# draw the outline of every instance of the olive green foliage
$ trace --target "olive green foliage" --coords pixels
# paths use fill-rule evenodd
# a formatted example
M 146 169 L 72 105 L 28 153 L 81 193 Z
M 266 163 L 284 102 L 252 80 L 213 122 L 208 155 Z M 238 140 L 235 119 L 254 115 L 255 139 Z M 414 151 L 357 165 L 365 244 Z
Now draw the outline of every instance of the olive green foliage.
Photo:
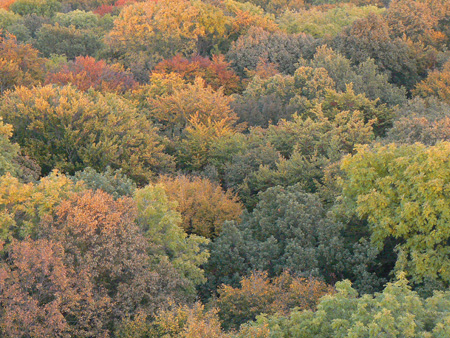
M 404 105 L 398 108 L 395 113 L 395 120 L 392 127 L 388 132 L 386 137 L 382 142 L 389 143 L 404 143 L 411 144 L 418 142 L 428 145 L 434 145 L 440 141 L 450 141 L 450 105 L 433 98 L 425 100 L 420 98 L 416 98 L 409 101 Z
M 336 90 L 341 91 L 345 91 L 348 84 L 352 83 L 355 94 L 365 94 L 369 99 L 374 100 L 379 99 L 381 103 L 385 103 L 391 106 L 402 104 L 406 101 L 406 92 L 404 88 L 399 88 L 389 82 L 389 76 L 385 73 L 381 72 L 374 59 L 370 58 L 356 66 L 352 65 L 352 62 L 341 54 L 324 45 L 317 49 L 313 59 L 309 61 L 305 60 L 301 60 L 301 64 L 315 68 L 323 68 L 327 70 L 328 74 L 336 83 Z
M 0 236 L 1 240 L 8 241 L 15 239 L 23 240 L 29 236 L 33 237 L 37 235 L 40 223 L 48 217 L 53 215 L 57 206 L 65 199 L 74 193 L 83 189 L 80 185 L 75 185 L 70 179 L 63 175 L 54 172 L 36 183 L 22 183 L 16 178 L 8 174 L 0 177 L 0 215 Z
M 260 62 L 273 63 L 280 72 L 291 74 L 296 70 L 295 65 L 300 57 L 310 58 L 314 52 L 317 42 L 311 36 L 304 34 L 288 34 L 280 32 L 271 33 L 261 28 L 251 28 L 246 35 L 242 35 L 231 47 L 226 55 L 227 60 L 231 63 L 237 74 L 241 76 L 245 76 L 247 70 L 255 70 Z
M 341 32 L 346 27 L 350 25 L 357 20 L 365 17 L 371 13 L 381 14 L 384 10 L 374 6 L 369 6 L 359 7 L 348 4 L 332 8 L 328 10 L 323 10 L 319 8 L 312 8 L 308 10 L 304 9 L 299 11 L 287 11 L 277 19 L 280 28 L 290 33 L 305 33 L 317 38 L 325 36 L 334 36 Z
M 199 266 L 205 264 L 210 254 L 202 248 L 208 242 L 207 238 L 195 235 L 188 236 L 181 227 L 182 218 L 180 213 L 176 211 L 176 202 L 170 201 L 165 193 L 163 186 L 159 185 L 152 186 L 150 185 L 136 191 L 134 197 L 138 210 L 137 223 L 150 242 L 150 250 L 152 255 L 159 256 L 161 260 L 168 259 L 182 277 L 186 279 L 190 282 L 186 290 L 192 297 L 195 292 L 194 286 L 205 281 L 203 271 Z
M 131 102 L 115 94 L 108 93 L 104 95 L 94 91 L 83 93 L 70 86 L 55 87 L 49 86 L 37 87 L 31 89 L 19 88 L 5 96 L 1 102 L 0 115 L 14 127 L 13 140 L 19 143 L 26 154 L 37 160 L 42 169 L 42 173 L 47 175 L 54 167 L 71 174 L 88 166 L 101 171 L 110 166 L 123 169 L 125 174 L 141 183 L 147 181 L 153 173 L 168 164 L 169 158 L 162 151 L 156 131 L 150 122 L 138 112 Z
M 33 14 L 50 17 L 52 16 L 61 9 L 61 2 L 57 0 L 17 0 L 10 6 L 10 10 L 15 13 L 21 15 Z
M 279 187 L 271 188 L 260 194 L 260 201 L 251 214 L 244 214 L 241 224 L 228 223 L 224 226 L 222 234 L 210 245 L 211 251 L 211 257 L 205 267 L 209 279 L 209 283 L 218 285 L 222 283 L 236 285 L 241 276 L 245 276 L 252 270 L 268 271 L 269 276 L 275 276 L 288 269 L 294 273 L 307 276 L 319 276 L 323 278 L 332 279 L 332 274 L 340 274 L 343 269 L 343 243 L 340 235 L 343 225 L 330 218 L 317 196 L 303 192 L 299 185 L 286 188 Z
M 14 161 L 18 155 L 20 148 L 17 144 L 11 143 L 10 139 L 12 135 L 12 126 L 8 124 L 4 124 L 0 117 L 0 176 L 9 173 L 14 176 L 18 174 L 19 169 L 17 165 Z
M 78 56 L 95 56 L 102 46 L 101 36 L 100 36 L 92 30 L 88 30 L 78 29 L 74 26 L 66 27 L 57 23 L 54 25 L 44 24 L 36 34 L 36 41 L 35 46 L 44 56 L 48 57 L 52 54 L 58 54 L 67 56 L 69 59 L 73 59 Z
M 294 311 L 287 317 L 276 316 L 266 317 L 261 315 L 253 326 L 262 330 L 268 327 L 270 334 L 266 337 L 291 337 L 306 338 L 315 337 L 319 338 L 376 337 L 446 337 L 450 329 L 450 316 L 448 310 L 450 303 L 450 292 L 438 292 L 429 298 L 423 299 L 409 287 L 405 279 L 401 279 L 393 283 L 389 283 L 381 294 L 359 296 L 348 280 L 336 284 L 337 293 L 323 297 L 317 307 L 317 311 Z
M 71 178 L 75 183 L 81 181 L 82 181 L 87 188 L 94 191 L 99 189 L 111 195 L 116 199 L 123 196 L 132 196 L 136 188 L 135 182 L 122 173 L 122 170 L 113 170 L 111 167 L 107 166 L 105 172 L 98 172 L 92 168 L 88 167 L 81 171 L 76 172 Z
M 281 119 L 288 119 L 296 112 L 301 115 L 305 114 L 308 110 L 312 108 L 315 102 L 319 102 L 325 94 L 326 89 L 332 89 L 335 85 L 334 81 L 329 77 L 327 71 L 322 68 L 300 67 L 295 71 L 294 75 L 285 75 L 277 74 L 266 79 L 262 79 L 257 76 L 250 82 L 243 94 L 237 97 L 233 106 L 242 121 L 248 123 L 253 126 L 256 125 L 267 127 L 269 122 L 276 123 Z
M 77 29 L 91 29 L 96 28 L 99 24 L 99 17 L 91 12 L 87 12 L 79 10 L 75 10 L 68 13 L 59 13 L 55 15 L 54 21 L 58 23 L 62 26 L 67 27 L 73 26 Z
M 359 216 L 369 220 L 372 242 L 381 249 L 387 238 L 395 238 L 398 244 L 396 249 L 400 252 L 396 269 L 406 269 L 415 281 L 420 282 L 425 278 L 434 279 L 448 284 L 450 280 L 448 250 L 447 242 L 450 236 L 447 225 L 449 221 L 449 191 L 450 182 L 449 169 L 450 143 L 442 142 L 430 147 L 417 143 L 413 145 L 398 145 L 392 144 L 387 146 L 375 145 L 372 150 L 369 146 L 358 147 L 358 153 L 343 160 L 342 168 L 346 176 L 343 182 L 343 192 L 350 205 L 354 205 Z
M 389 81 L 395 84 L 404 86 L 408 89 L 412 89 L 416 83 L 425 77 L 427 68 L 430 66 L 429 59 L 433 58 L 434 50 L 426 49 L 423 45 L 417 44 L 413 44 L 400 38 L 391 39 L 389 33 L 389 28 L 385 20 L 380 16 L 371 13 L 367 18 L 355 21 L 352 26 L 346 29 L 340 34 L 334 38 L 331 44 L 332 48 L 341 53 L 348 58 L 355 64 L 361 64 L 370 58 L 374 59 L 376 64 L 382 72 L 386 72 L 389 76 Z

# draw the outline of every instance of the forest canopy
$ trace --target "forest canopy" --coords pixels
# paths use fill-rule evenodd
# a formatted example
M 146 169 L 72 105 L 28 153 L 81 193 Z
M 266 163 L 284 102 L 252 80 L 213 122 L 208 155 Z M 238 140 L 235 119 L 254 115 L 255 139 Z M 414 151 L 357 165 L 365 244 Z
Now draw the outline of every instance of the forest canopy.
M 447 337 L 450 330 L 450 0 L 4 0 L 0 2 L 0 336 L 5 338 L 84 337 L 121 338 L 226 338 Z

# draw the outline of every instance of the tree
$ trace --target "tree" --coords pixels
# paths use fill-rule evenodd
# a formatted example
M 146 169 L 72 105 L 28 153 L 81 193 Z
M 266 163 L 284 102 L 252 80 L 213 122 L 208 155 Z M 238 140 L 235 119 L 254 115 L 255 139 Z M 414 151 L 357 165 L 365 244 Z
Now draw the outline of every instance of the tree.
M 215 302 L 219 310 L 219 316 L 222 322 L 224 329 L 238 329 L 240 325 L 253 320 L 259 315 L 263 313 L 269 315 L 278 314 L 288 315 L 291 310 L 296 308 L 296 311 L 303 310 L 314 310 L 317 303 L 320 298 L 327 294 L 333 293 L 333 288 L 325 283 L 313 278 L 307 279 L 293 276 L 287 271 L 275 278 L 269 279 L 267 273 L 263 272 L 252 273 L 249 277 L 244 277 L 240 283 L 240 288 L 236 288 L 226 285 L 222 285 L 219 290 L 219 299 Z
M 178 166 L 184 170 L 197 171 L 204 170 L 210 160 L 209 156 L 213 150 L 215 144 L 222 140 L 232 138 L 236 131 L 230 123 L 229 119 L 225 117 L 225 118 L 218 120 L 213 120 L 208 116 L 205 122 L 202 121 L 198 113 L 189 118 L 189 123 L 184 130 L 184 138 L 175 146 L 177 150 L 177 160 Z
M 42 16 L 46 16 L 50 17 L 52 16 L 61 9 L 61 5 L 60 1 L 56 0 L 17 0 L 9 6 L 9 9 L 15 13 L 22 15 L 32 14 L 36 14 Z
M 256 323 L 249 325 L 255 329 L 262 328 L 270 331 L 271 335 L 278 337 L 297 337 L 302 338 L 311 337 L 326 338 L 331 337 L 342 338 L 351 336 L 360 338 L 381 335 L 395 337 L 416 337 L 425 336 L 436 337 L 445 336 L 449 329 L 449 318 L 446 309 L 449 303 L 449 292 L 438 292 L 432 297 L 426 299 L 419 297 L 417 293 L 412 291 L 404 279 L 400 278 L 397 282 L 388 284 L 382 293 L 357 297 L 357 292 L 351 288 L 351 284 L 348 280 L 336 284 L 337 293 L 323 297 L 317 307 L 317 311 L 294 311 L 287 317 L 281 316 L 259 317 Z
M 70 83 L 77 87 L 79 90 L 86 91 L 91 88 L 101 92 L 116 92 L 121 93 L 134 88 L 137 84 L 131 73 L 124 70 L 123 67 L 117 64 L 109 65 L 103 60 L 97 61 L 93 58 L 88 56 L 77 56 L 74 61 L 70 61 L 59 69 L 56 69 L 52 72 L 47 74 L 46 83 L 54 83 L 63 86 Z
M 360 64 L 366 61 L 370 58 L 374 60 L 381 71 L 388 73 L 390 82 L 399 86 L 403 86 L 410 89 L 425 76 L 426 70 L 433 66 L 433 61 L 435 57 L 433 50 L 427 50 L 423 45 L 412 43 L 412 41 L 399 38 L 391 39 L 389 27 L 385 19 L 379 15 L 371 14 L 368 17 L 355 21 L 352 26 L 346 29 L 334 39 L 331 45 L 334 50 L 338 51 L 348 58 L 355 64 Z
M 205 86 L 205 82 L 200 78 L 196 78 L 193 84 L 188 84 L 182 85 L 178 88 L 174 88 L 172 92 L 165 95 L 150 97 L 148 99 L 151 108 L 150 117 L 162 124 L 162 130 L 171 137 L 180 136 L 184 128 L 189 125 L 189 121 L 195 117 L 197 122 L 207 124 L 209 120 L 212 123 L 221 121 L 224 126 L 233 130 L 237 117 L 230 108 L 230 104 L 233 99 L 223 94 L 223 88 L 216 91 L 209 86 Z
M 193 233 L 208 238 L 214 238 L 220 234 L 222 225 L 226 221 L 238 220 L 242 212 L 242 206 L 231 192 L 225 192 L 219 185 L 215 184 L 207 179 L 196 177 L 180 176 L 173 178 L 167 176 L 163 176 L 158 180 L 163 186 L 170 200 L 176 201 L 178 205 L 177 210 L 182 215 L 182 221 L 181 225 L 187 233 Z
M 18 178 L 13 177 L 9 174 L 0 177 L 0 232 L 1 240 L 7 244 L 13 239 L 23 240 L 30 236 L 33 240 L 37 238 L 41 221 L 54 214 L 57 206 L 63 200 L 69 197 L 75 192 L 84 189 L 79 185 L 75 185 L 70 179 L 63 175 L 54 172 L 36 183 L 21 183 Z
M 149 70 L 159 62 L 181 53 L 184 56 L 189 56 L 198 52 L 201 53 L 199 42 L 203 39 L 210 40 L 225 35 L 227 19 L 221 10 L 203 2 L 197 2 L 186 0 L 171 0 L 162 2 L 156 1 L 140 2 L 124 7 L 119 16 L 114 23 L 114 27 L 107 38 L 107 43 L 110 47 L 112 52 L 122 57 L 125 65 L 133 69 L 141 68 Z
M 400 256 L 397 261 L 396 269 L 407 269 L 414 281 L 421 282 L 425 277 L 446 283 L 450 282 L 448 250 L 447 243 L 449 236 L 447 229 L 449 209 L 448 201 L 449 171 L 448 157 L 450 153 L 450 143 L 442 142 L 430 147 L 417 143 L 413 145 L 400 145 L 392 144 L 387 146 L 375 145 L 372 150 L 367 146 L 360 146 L 356 155 L 346 157 L 341 165 L 346 177 L 343 182 L 343 193 L 361 218 L 365 218 L 369 221 L 372 241 L 378 248 L 383 248 L 385 239 L 395 238 Z
M 332 37 L 337 35 L 345 28 L 357 20 L 365 17 L 372 13 L 381 14 L 383 9 L 372 6 L 356 6 L 352 4 L 344 4 L 333 7 L 319 7 L 304 8 L 297 11 L 289 10 L 285 11 L 277 20 L 281 29 L 289 33 L 303 33 L 308 34 L 316 38 L 328 37 Z
M 179 74 L 184 80 L 194 84 L 195 78 L 200 77 L 204 80 L 207 86 L 211 86 L 214 90 L 218 90 L 220 87 L 224 87 L 224 93 L 228 95 L 237 91 L 240 87 L 240 80 L 239 78 L 230 67 L 230 63 L 226 62 L 223 55 L 214 55 L 212 59 L 196 56 L 190 59 L 183 58 L 180 54 L 170 59 L 162 61 L 156 65 L 152 73 L 162 74 L 175 73 Z
M 327 70 L 328 74 L 336 84 L 336 90 L 342 92 L 346 91 L 348 85 L 352 83 L 355 94 L 365 94 L 367 98 L 374 100 L 379 99 L 381 103 L 385 103 L 390 106 L 394 106 L 405 102 L 406 98 L 406 92 L 404 88 L 399 88 L 389 82 L 389 76 L 385 73 L 381 72 L 374 59 L 368 59 L 357 66 L 353 66 L 350 60 L 345 57 L 341 54 L 324 45 L 317 48 L 313 59 L 309 61 L 303 60 L 299 63 L 315 68 L 323 68 Z
M 255 77 L 248 85 L 242 95 L 237 97 L 236 101 L 233 105 L 234 109 L 239 116 L 242 122 L 246 122 L 252 125 L 267 126 L 270 122 L 275 123 L 282 119 L 291 119 L 293 114 L 305 115 L 313 107 L 315 102 L 320 102 L 325 95 L 327 89 L 333 88 L 335 84 L 324 68 L 302 67 L 297 68 L 293 76 L 277 74 L 266 79 Z
M 429 73 L 427 78 L 422 81 L 416 85 L 415 89 L 413 90 L 413 94 L 426 98 L 429 97 L 436 97 L 441 100 L 445 102 L 450 104 L 450 61 L 444 64 L 441 70 L 434 70 Z
M 388 132 L 383 142 L 390 143 L 401 143 L 412 144 L 419 142 L 429 146 L 433 146 L 440 141 L 450 141 L 450 105 L 440 101 L 433 97 L 426 99 L 416 97 L 408 102 L 404 105 L 396 109 L 395 114 L 395 119 L 392 127 Z
M 251 214 L 244 214 L 240 224 L 225 224 L 222 234 L 210 245 L 211 251 L 211 257 L 205 268 L 210 283 L 217 286 L 224 283 L 236 286 L 241 277 L 248 275 L 253 270 L 267 271 L 269 277 L 279 276 L 286 269 L 301 276 L 318 276 L 332 282 L 333 276 L 340 276 L 344 268 L 343 259 L 345 252 L 340 232 L 343 226 L 339 222 L 335 222 L 326 211 L 317 196 L 303 192 L 300 185 L 296 185 L 285 188 L 277 186 L 259 194 L 259 202 Z
M 44 24 L 36 34 L 36 41 L 34 45 L 44 56 L 49 57 L 53 54 L 65 55 L 68 58 L 73 60 L 78 56 L 92 56 L 96 55 L 102 46 L 101 37 L 92 30 L 84 29 L 78 29 L 73 26 L 67 27 L 63 26 L 56 22 L 54 25 Z
M 14 161 L 19 154 L 20 148 L 17 144 L 10 143 L 10 139 L 12 135 L 12 126 L 8 124 L 4 124 L 1 118 L 0 119 L 0 175 L 1 176 L 9 172 L 12 176 L 16 176 L 20 170 L 17 165 Z
M 181 226 L 182 219 L 180 213 L 176 211 L 177 202 L 169 200 L 162 185 L 149 186 L 150 185 L 136 191 L 134 198 L 137 208 L 137 215 L 136 222 L 149 243 L 149 253 L 163 262 L 167 259 L 174 268 L 185 281 L 185 292 L 188 296 L 192 296 L 195 292 L 195 286 L 205 281 L 203 270 L 199 267 L 206 262 L 210 254 L 202 248 L 206 244 L 210 241 L 200 236 L 194 235 L 188 236 L 184 231 Z
M 436 46 L 442 45 L 445 39 L 445 35 L 437 30 L 439 20 L 443 18 L 450 9 L 448 5 L 446 9 L 443 4 L 439 4 L 436 0 L 434 5 L 432 1 L 427 0 L 423 1 L 399 0 L 392 0 L 386 13 L 386 18 L 391 31 L 391 35 L 397 37 L 407 36 L 414 41 L 427 43 Z
M 36 85 L 43 80 L 44 72 L 44 60 L 38 56 L 38 51 L 34 49 L 31 45 L 17 43 L 16 39 L 13 35 L 7 34 L 4 35 L 0 33 L 0 93 L 19 85 L 28 86 Z
M 102 172 L 108 165 L 116 169 L 121 168 L 132 178 L 140 182 L 145 182 L 160 168 L 170 164 L 170 159 L 164 154 L 155 130 L 151 123 L 137 111 L 132 102 L 111 93 L 101 94 L 94 91 L 83 93 L 70 86 L 60 87 L 48 86 L 29 89 L 21 87 L 3 98 L 0 110 L 0 115 L 4 117 L 5 122 L 11 123 L 14 127 L 13 139 L 21 145 L 25 153 L 38 161 L 44 175 L 56 168 L 71 174 L 89 166 Z
M 289 35 L 282 32 L 269 32 L 261 28 L 253 27 L 246 34 L 239 37 L 236 42 L 232 43 L 231 47 L 225 57 L 231 64 L 239 76 L 246 77 L 246 70 L 255 70 L 261 60 L 268 63 L 274 63 L 280 72 L 287 74 L 293 74 L 296 69 L 295 65 L 300 57 L 309 58 L 314 54 L 316 43 L 315 39 L 308 35 L 302 34 Z
M 81 182 L 89 189 L 94 191 L 101 190 L 112 196 L 116 199 L 125 196 L 132 197 L 136 189 L 136 184 L 132 180 L 122 173 L 122 170 L 114 170 L 108 166 L 105 171 L 100 173 L 89 167 L 86 168 L 82 171 L 76 172 L 74 176 L 70 177 L 75 183 Z
M 7 248 L 8 258 L 0 263 L 0 286 L 2 290 L 0 301 L 2 308 L 0 319 L 1 326 L 0 331 L 4 337 L 15 337 L 24 336 L 37 338 L 53 336 L 64 337 L 94 335 L 100 337 L 107 337 L 106 333 L 101 323 L 112 304 L 105 299 L 95 299 L 93 285 L 89 283 L 87 271 L 75 270 L 66 264 L 66 260 L 64 247 L 59 243 L 43 239 L 34 241 L 29 239 L 21 242 L 15 241 Z
M 150 243 L 145 237 L 137 223 L 138 211 L 136 204 L 131 198 L 124 197 L 116 200 L 102 191 L 84 191 L 60 203 L 53 218 L 42 221 L 40 236 L 61 243 L 65 251 L 65 264 L 76 271 L 84 272 L 93 288 L 91 305 L 107 302 L 109 305 L 97 325 L 107 332 L 111 332 L 115 323 L 126 317 L 145 311 L 153 315 L 169 298 L 182 302 L 186 299 L 185 290 L 186 282 L 167 260 L 154 256 L 150 252 Z M 86 309 L 90 305 L 84 305 L 80 310 Z M 75 319 L 73 324 L 77 325 L 80 321 Z M 74 314 L 79 317 L 82 313 Z
M 206 310 L 202 304 L 198 302 L 191 306 L 174 306 L 172 309 L 160 311 L 151 325 L 150 330 L 149 330 L 152 337 L 199 338 L 231 338 L 230 336 L 222 331 L 217 309 L 212 309 Z

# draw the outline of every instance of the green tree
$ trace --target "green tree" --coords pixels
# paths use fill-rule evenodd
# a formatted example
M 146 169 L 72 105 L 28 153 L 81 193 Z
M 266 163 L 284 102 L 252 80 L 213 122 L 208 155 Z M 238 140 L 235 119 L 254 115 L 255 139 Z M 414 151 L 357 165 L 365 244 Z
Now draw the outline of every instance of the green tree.
M 100 171 L 110 166 L 116 169 L 122 168 L 127 175 L 139 182 L 145 182 L 160 168 L 170 164 L 170 160 L 163 152 L 156 131 L 150 122 L 139 113 L 132 102 L 112 93 L 103 94 L 93 91 L 83 93 L 70 86 L 60 87 L 48 86 L 29 89 L 21 87 L 3 97 L 0 110 L 0 116 L 14 127 L 13 139 L 21 145 L 25 153 L 38 161 L 44 175 L 56 168 L 71 174 L 89 166 Z
M 4 124 L 1 118 L 0 119 L 0 176 L 9 173 L 13 176 L 17 175 L 19 171 L 18 165 L 14 161 L 18 155 L 20 150 L 19 146 L 10 142 L 10 138 L 12 137 L 12 126 L 8 124 Z
M 293 311 L 289 317 L 275 316 L 260 316 L 255 324 L 250 324 L 256 329 L 268 329 L 271 337 L 297 337 L 301 338 L 314 337 L 320 338 L 373 337 L 377 336 L 394 337 L 445 337 L 450 329 L 449 316 L 447 309 L 450 303 L 450 292 L 438 292 L 432 297 L 424 299 L 410 289 L 405 279 L 401 278 L 397 282 L 388 284 L 382 293 L 358 297 L 358 293 L 353 289 L 349 281 L 340 282 L 336 284 L 337 293 L 323 297 L 317 307 L 317 311 Z M 246 335 L 237 335 L 242 338 Z
M 450 278 L 450 263 L 447 243 L 450 235 L 447 229 L 450 208 L 448 195 L 450 182 L 449 167 L 450 143 L 442 142 L 430 147 L 417 143 L 413 145 L 375 145 L 372 150 L 369 146 L 361 146 L 355 155 L 346 157 L 341 165 L 346 177 L 343 181 L 343 194 L 347 198 L 349 205 L 354 207 L 360 217 L 365 218 L 369 221 L 372 243 L 379 248 L 383 247 L 386 239 L 395 238 L 400 255 L 397 261 L 397 269 L 407 269 L 413 280 L 420 283 L 425 277 L 449 284 Z
M 171 263 L 179 274 L 189 282 L 185 289 L 191 297 L 195 292 L 195 286 L 205 281 L 204 274 L 200 266 L 206 262 L 210 254 L 203 249 L 203 245 L 208 243 L 207 239 L 203 237 L 195 235 L 187 235 L 181 226 L 182 219 L 180 213 L 176 211 L 176 206 L 177 202 L 169 200 L 162 185 L 157 185 L 153 186 L 149 185 L 135 192 L 134 200 L 137 205 L 137 216 L 136 221 L 149 243 L 149 253 L 163 261 L 166 259 Z

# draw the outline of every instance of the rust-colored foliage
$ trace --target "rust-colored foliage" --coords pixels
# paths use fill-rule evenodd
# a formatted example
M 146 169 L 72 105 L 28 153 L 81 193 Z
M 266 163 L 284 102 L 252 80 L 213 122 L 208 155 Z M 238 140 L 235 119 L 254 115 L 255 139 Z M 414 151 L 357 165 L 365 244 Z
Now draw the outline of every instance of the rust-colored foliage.
M 123 70 L 122 66 L 116 65 L 109 65 L 103 60 L 97 61 L 93 58 L 88 56 L 78 56 L 75 60 L 65 65 L 56 73 L 51 73 L 47 75 L 46 83 L 56 83 L 62 85 L 70 83 L 74 85 L 79 89 L 85 91 L 91 88 L 104 92 L 124 92 L 135 87 L 137 83 L 134 79 L 132 74 Z
M 0 8 L 2 8 L 7 10 L 9 9 L 9 5 L 10 6 L 17 0 L 0 0 Z
M 422 97 L 427 97 L 434 96 L 450 104 L 450 62 L 447 62 L 443 67 L 442 71 L 436 70 L 432 71 L 425 80 L 417 84 L 415 89 L 413 93 Z
M 315 309 L 317 303 L 320 298 L 325 295 L 333 292 L 333 288 L 325 283 L 315 279 L 311 279 L 294 277 L 287 271 L 270 281 L 266 272 L 260 272 L 254 273 L 250 276 L 242 279 L 240 288 L 235 288 L 224 284 L 219 291 L 220 296 L 216 304 L 220 310 L 219 315 L 223 322 L 224 327 L 234 328 L 238 328 L 240 324 L 255 319 L 256 315 L 263 313 L 270 314 L 278 313 L 287 315 L 295 306 L 301 309 Z
M 18 43 L 15 36 L 8 33 L 4 34 L 0 31 L 0 93 L 17 85 L 29 86 L 36 85 L 43 79 L 44 73 L 43 68 L 44 64 L 44 60 L 38 56 L 38 51 L 31 46 L 31 45 Z
M 66 251 L 66 262 L 77 271 L 87 271 L 96 291 L 96 301 L 102 301 L 106 298 L 112 304 L 110 318 L 112 320 L 136 313 L 141 309 L 152 313 L 169 298 L 175 296 L 175 292 L 180 286 L 180 281 L 169 262 L 164 266 L 155 266 L 148 254 L 148 240 L 144 237 L 135 221 L 136 215 L 136 206 L 132 199 L 126 198 L 115 200 L 109 195 L 101 191 L 92 192 L 87 191 L 61 203 L 56 212 L 56 217 L 43 231 L 50 237 L 61 242 Z
M 211 59 L 199 56 L 196 56 L 190 59 L 186 59 L 179 54 L 171 59 L 160 62 L 153 71 L 153 73 L 165 74 L 172 73 L 178 73 L 185 80 L 191 83 L 194 83 L 196 77 L 200 77 L 205 80 L 205 84 L 210 86 L 216 90 L 223 86 L 225 94 L 230 94 L 238 91 L 240 87 L 239 78 L 231 68 L 231 65 L 225 59 L 223 55 L 216 55 Z
M 107 298 L 95 298 L 93 294 L 93 286 L 88 279 L 88 272 L 84 270 L 75 270 L 65 264 L 65 252 L 62 244 L 44 239 L 34 241 L 29 239 L 22 242 L 15 241 L 8 247 L 8 259 L 0 267 L 0 302 L 3 312 L 0 318 L 0 332 L 2 337 L 37 337 L 35 338 L 86 336 L 106 337 L 106 331 L 101 328 L 103 317 L 110 305 Z
M 450 12 L 450 6 L 443 3 L 438 0 L 425 0 L 421 1 L 411 0 L 393 0 L 390 4 L 386 17 L 393 36 L 401 37 L 405 35 L 413 40 L 427 43 L 437 46 L 441 45 L 446 38 L 445 34 L 437 30 L 439 21 L 445 17 Z
M 106 15 L 121 9 L 123 6 L 134 3 L 137 1 L 135 0 L 118 0 L 113 4 L 102 4 L 97 8 L 93 11 L 96 15 L 102 16 Z
M 207 179 L 196 177 L 179 176 L 175 178 L 171 178 L 167 176 L 162 176 L 159 181 L 162 183 L 169 198 L 178 202 L 177 210 L 182 214 L 182 226 L 185 231 L 209 238 L 219 235 L 223 223 L 228 220 L 239 220 L 243 207 L 238 201 L 236 196 L 229 192 L 224 192 L 219 185 L 213 183 Z

